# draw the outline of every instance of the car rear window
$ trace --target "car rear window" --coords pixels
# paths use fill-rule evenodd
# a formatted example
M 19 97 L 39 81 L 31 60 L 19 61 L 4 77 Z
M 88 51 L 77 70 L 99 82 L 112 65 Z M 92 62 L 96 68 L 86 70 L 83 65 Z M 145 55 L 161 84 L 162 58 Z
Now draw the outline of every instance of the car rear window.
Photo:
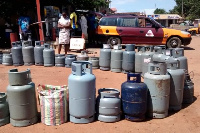
M 116 26 L 117 22 L 117 18 L 102 18 L 100 21 L 99 25 L 104 26 Z
M 138 27 L 138 19 L 136 18 L 119 18 L 118 22 L 118 26 L 123 27 Z

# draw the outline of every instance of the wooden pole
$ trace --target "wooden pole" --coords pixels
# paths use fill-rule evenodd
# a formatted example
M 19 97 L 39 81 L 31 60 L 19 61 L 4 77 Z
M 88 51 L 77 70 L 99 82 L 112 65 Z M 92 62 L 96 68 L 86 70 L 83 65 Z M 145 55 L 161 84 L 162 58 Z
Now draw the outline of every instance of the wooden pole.
M 37 11 L 38 21 L 39 22 L 41 22 L 41 18 L 40 5 L 40 0 L 36 0 Z M 43 27 L 42 23 L 37 24 L 39 25 L 39 29 L 40 41 L 44 41 L 44 38 Z

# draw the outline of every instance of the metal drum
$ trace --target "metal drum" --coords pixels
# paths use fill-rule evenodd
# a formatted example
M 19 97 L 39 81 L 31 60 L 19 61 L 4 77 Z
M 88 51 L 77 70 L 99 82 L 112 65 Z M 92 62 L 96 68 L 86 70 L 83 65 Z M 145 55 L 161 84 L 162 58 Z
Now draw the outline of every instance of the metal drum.
M 128 73 L 127 76 L 127 81 L 122 84 L 121 86 L 121 90 L 122 108 L 123 112 L 125 116 L 125 119 L 132 121 L 141 121 L 145 119 L 145 115 L 147 108 L 147 92 L 148 90 L 146 84 L 141 82 L 141 75 L 138 73 Z M 131 79 L 131 78 L 136 78 L 132 80 Z
M 168 116 L 169 103 L 170 89 L 170 77 L 171 76 L 167 75 L 167 67 L 165 63 L 149 63 L 148 71 L 144 76 L 144 82 L 147 86 L 149 91 L 148 106 L 148 116 L 154 118 L 164 118 Z
M 6 99 L 7 97 L 6 93 L 0 92 L 0 126 L 2 126 L 8 124 L 10 122 L 9 111 L 8 103 Z
M 34 65 L 35 64 L 34 61 L 35 61 L 34 58 L 34 47 L 30 44 L 33 44 L 29 41 L 23 41 L 23 45 L 22 50 L 23 57 L 24 65 L 29 66 L 30 65 Z
M 133 44 L 126 44 L 126 48 L 124 52 L 123 53 L 122 69 L 124 73 L 130 72 L 134 72 L 135 70 L 135 45 Z
M 44 47 L 43 53 L 44 65 L 45 67 L 49 67 L 54 66 L 55 62 L 55 53 L 54 49 L 51 49 L 49 44 L 46 44 L 45 42 Z
M 192 103 L 194 99 L 193 100 L 194 94 L 194 84 L 192 80 L 191 79 L 189 74 L 185 74 L 184 90 L 183 97 L 183 102 L 184 104 L 188 104 Z
M 99 67 L 99 57 L 89 57 L 89 60 L 92 64 L 92 68 L 94 69 L 98 69 Z
M 3 52 L 2 64 L 6 66 L 12 66 L 13 65 L 12 54 L 13 53 L 6 52 L 4 54 Z
M 120 96 L 119 98 L 120 92 L 116 89 L 108 88 L 98 89 L 98 94 L 99 94 L 97 98 L 97 110 L 98 120 L 104 122 L 116 122 L 120 120 L 121 106 L 121 101 Z
M 34 53 L 35 65 L 38 66 L 43 66 L 44 64 L 43 54 L 44 46 L 41 46 L 41 41 L 35 41 Z
M 123 54 L 123 50 L 121 50 L 121 45 L 115 45 L 113 50 L 111 52 L 111 62 L 110 67 L 112 72 L 121 72 L 122 70 L 122 66 Z
M 72 54 L 67 54 L 65 60 L 65 67 L 70 68 L 73 61 L 76 61 L 76 55 Z
M 13 65 L 16 66 L 22 66 L 24 64 L 22 50 L 21 42 L 13 42 L 12 45 L 11 51 L 12 55 Z
M 90 62 L 86 61 L 74 61 L 72 64 L 72 73 L 68 78 L 69 98 L 69 107 L 70 121 L 74 123 L 88 123 L 94 121 L 95 115 L 95 103 L 96 95 L 95 97 L 96 91 L 96 78 L 92 73 L 92 65 Z
M 140 73 L 142 72 L 142 55 L 144 48 L 142 47 L 137 47 L 138 51 L 137 53 L 136 51 L 135 58 L 135 72 Z
M 110 70 L 111 55 L 111 51 L 110 46 L 109 44 L 103 44 L 103 49 L 100 50 L 100 55 L 99 62 L 100 70 L 106 71 Z
M 38 118 L 37 115 L 37 107 L 35 91 L 35 85 L 31 80 L 30 69 L 25 70 L 27 71 L 18 72 L 18 69 L 11 69 L 8 74 L 9 76 L 9 84 L 7 88 L 8 101 L 9 105 L 10 113 L 10 123 L 14 126 L 20 127 L 24 126 L 28 126 L 36 123 Z
M 80 53 L 77 57 L 77 61 L 88 61 L 89 60 L 89 56 L 87 55 L 86 51 L 81 51 L 81 55 Z

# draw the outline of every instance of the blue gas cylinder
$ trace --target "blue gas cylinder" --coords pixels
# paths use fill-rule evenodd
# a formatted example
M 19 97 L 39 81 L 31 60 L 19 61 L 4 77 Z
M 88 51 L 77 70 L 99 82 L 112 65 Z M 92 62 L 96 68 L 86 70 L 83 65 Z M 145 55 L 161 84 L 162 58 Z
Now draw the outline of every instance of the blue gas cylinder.
M 125 116 L 125 119 L 132 121 L 141 121 L 145 119 L 145 115 L 147 108 L 147 88 L 146 84 L 141 82 L 141 75 L 138 73 L 128 73 L 127 76 L 127 81 L 122 84 L 121 86 L 121 90 L 122 108 L 123 112 Z

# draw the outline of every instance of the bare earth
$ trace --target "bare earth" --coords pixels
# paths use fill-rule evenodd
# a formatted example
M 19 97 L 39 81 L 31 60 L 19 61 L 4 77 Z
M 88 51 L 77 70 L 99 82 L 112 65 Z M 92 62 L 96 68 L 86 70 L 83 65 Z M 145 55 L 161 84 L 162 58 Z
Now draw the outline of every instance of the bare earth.
M 200 132 L 200 104 L 199 93 L 200 91 L 198 87 L 200 84 L 200 47 L 200 37 L 196 36 L 198 37 L 193 37 L 192 43 L 187 47 L 185 47 L 185 55 L 188 59 L 189 67 L 189 71 L 194 71 L 194 77 L 193 81 L 195 85 L 195 101 L 190 105 L 184 105 L 182 110 L 178 112 L 171 112 L 167 118 L 161 119 L 147 119 L 143 122 L 131 122 L 126 120 L 122 120 L 118 122 L 114 123 L 105 123 L 97 121 L 87 124 L 76 124 L 68 122 L 59 126 L 47 126 L 39 122 L 37 124 L 26 127 L 14 127 L 10 124 L 0 127 L 0 132 L 3 133 L 21 133 L 38 132 L 38 133 L 47 132 L 107 132 L 155 132 L 159 133 L 164 132 L 175 132 L 179 133 Z M 47 67 L 31 66 L 21 66 L 16 68 L 22 71 L 28 68 L 31 68 L 32 79 L 36 86 L 39 84 L 64 85 L 68 85 L 68 77 L 71 72 L 70 68 Z M 96 77 L 96 89 L 108 87 L 111 88 L 116 88 L 121 90 L 121 85 L 126 79 L 126 75 L 121 73 L 113 73 L 108 71 L 92 70 Z M 0 65 L 0 91 L 5 93 L 8 82 L 8 74 L 9 69 L 14 68 L 13 66 L 6 66 Z M 100 55 L 99 54 L 99 49 L 89 49 L 97 52 L 96 56 Z M 39 104 L 38 106 L 38 111 L 40 111 Z M 88 56 L 94 56 L 92 53 Z

